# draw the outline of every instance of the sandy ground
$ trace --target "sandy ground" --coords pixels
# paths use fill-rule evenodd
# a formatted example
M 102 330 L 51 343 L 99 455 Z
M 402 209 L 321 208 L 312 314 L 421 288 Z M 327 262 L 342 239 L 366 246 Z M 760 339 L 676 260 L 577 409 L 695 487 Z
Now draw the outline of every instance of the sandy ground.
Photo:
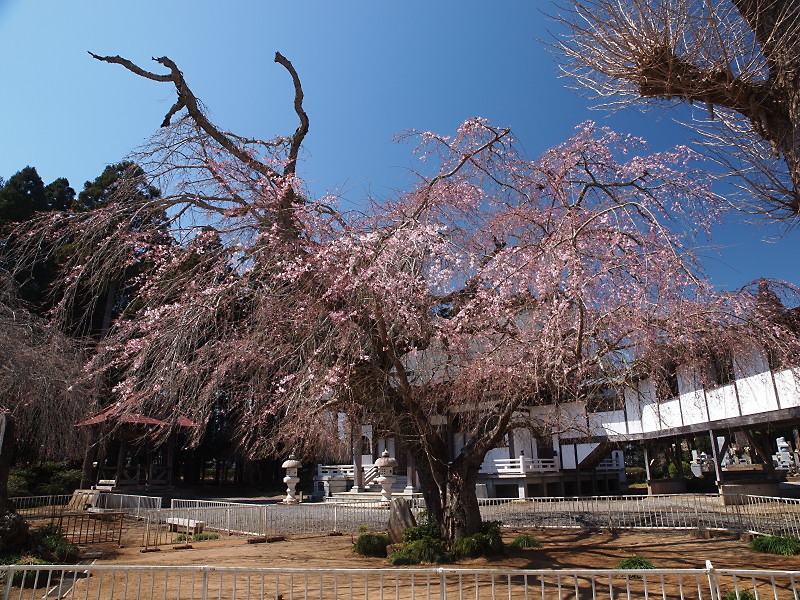
M 747 543 L 732 534 L 720 534 L 708 539 L 696 539 L 690 532 L 648 531 L 605 531 L 593 532 L 578 530 L 529 529 L 525 530 L 503 530 L 506 543 L 522 532 L 532 534 L 543 543 L 540 549 L 510 549 L 508 555 L 491 559 L 475 559 L 458 563 L 461 567 L 485 568 L 546 569 L 613 568 L 620 559 L 636 555 L 647 558 L 658 568 L 704 568 L 706 560 L 711 560 L 715 568 L 800 570 L 800 557 L 783 557 L 761 554 L 750 550 Z M 353 537 L 349 535 L 298 536 L 275 542 L 251 544 L 241 538 L 191 543 L 191 548 L 175 549 L 171 546 L 162 546 L 158 552 L 141 552 L 142 526 L 135 522 L 126 522 L 121 548 L 111 544 L 87 548 L 89 554 L 96 559 L 96 564 L 141 565 L 193 565 L 288 568 L 388 568 L 387 559 L 363 557 L 352 552 Z

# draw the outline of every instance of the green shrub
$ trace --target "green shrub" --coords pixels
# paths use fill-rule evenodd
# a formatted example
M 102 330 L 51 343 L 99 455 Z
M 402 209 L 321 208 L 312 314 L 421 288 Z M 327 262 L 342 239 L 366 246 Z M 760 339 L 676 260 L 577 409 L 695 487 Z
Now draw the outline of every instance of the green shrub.
M 721 595 L 720 600 L 756 600 L 756 596 L 751 592 L 747 590 L 741 589 L 737 592 L 733 590 L 728 591 Z
M 396 544 L 393 548 L 392 552 L 389 556 L 389 563 L 394 566 L 414 565 L 420 563 L 409 551 L 405 549 L 404 544 Z
M 541 542 L 534 537 L 527 534 L 523 534 L 514 538 L 509 545 L 513 547 L 524 548 L 539 548 L 542 546 Z
M 37 581 L 37 574 L 38 576 L 39 584 L 47 580 L 48 572 L 34 571 L 15 571 L 12 580 L 13 585 L 22 587 L 33 586 Z M 29 555 L 22 555 L 15 564 L 24 566 L 35 565 L 50 565 L 54 563 Z
M 8 478 L 8 497 L 14 497 L 27 496 L 31 495 L 28 485 L 29 485 L 29 479 L 15 469 L 12 468 Z
M 620 560 L 615 567 L 617 569 L 655 569 L 654 565 L 647 559 L 637 556 L 633 556 Z
M 51 524 L 36 529 L 35 532 L 41 540 L 42 544 L 55 558 L 58 563 L 63 564 L 77 563 L 79 556 L 79 547 L 69 542 L 57 526 Z
M 70 494 L 80 486 L 82 473 L 80 469 L 65 469 L 62 463 L 60 468 L 52 472 L 48 482 L 39 486 L 39 492 L 43 495 L 53 495 Z
M 410 527 L 405 530 L 403 534 L 403 539 L 406 543 L 411 542 L 425 538 L 430 538 L 439 539 L 441 536 L 438 525 L 433 521 L 429 521 L 415 527 Z
M 451 548 L 451 552 L 454 559 L 457 560 L 464 558 L 474 558 L 482 555 L 481 542 L 474 536 L 467 536 L 467 537 L 456 539 Z
M 800 553 L 800 538 L 789 536 L 770 535 L 772 536 L 762 536 L 754 538 L 751 542 L 750 546 L 753 550 L 764 553 L 783 555 L 790 556 Z
M 360 555 L 374 557 L 387 557 L 387 547 L 390 542 L 388 535 L 384 534 L 362 534 L 357 539 L 353 546 L 353 550 Z
M 194 534 L 178 534 L 176 537 L 176 541 L 199 541 L 216 540 L 220 538 L 219 534 L 215 533 L 196 533 Z
M 447 562 L 448 558 L 444 541 L 443 540 L 430 537 L 424 537 L 408 542 L 395 545 L 389 559 L 390 564 L 395 565 L 410 565 L 424 563 L 440 563 Z
M 628 484 L 645 483 L 646 481 L 646 470 L 642 467 L 626 467 L 625 471 Z

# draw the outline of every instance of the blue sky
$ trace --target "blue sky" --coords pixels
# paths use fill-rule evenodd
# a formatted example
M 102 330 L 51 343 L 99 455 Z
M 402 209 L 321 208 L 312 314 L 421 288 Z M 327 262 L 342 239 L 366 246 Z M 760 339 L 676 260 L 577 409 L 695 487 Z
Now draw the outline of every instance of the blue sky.
M 393 135 L 411 128 L 449 133 L 467 117 L 482 116 L 497 125 L 510 126 L 530 157 L 568 137 L 576 125 L 587 118 L 646 138 L 655 150 L 686 141 L 686 133 L 673 123 L 669 114 L 657 111 L 644 115 L 626 110 L 613 115 L 589 109 L 590 101 L 565 88 L 566 81 L 558 78 L 555 62 L 541 42 L 554 27 L 541 11 L 550 9 L 549 1 L 406 0 L 402 2 L 307 0 L 301 2 L 172 0 L 126 2 L 87 0 L 0 0 L 0 175 L 6 178 L 27 165 L 36 166 L 46 183 L 64 175 L 77 190 L 100 173 L 106 164 L 118 161 L 156 129 L 175 97 L 169 86 L 139 79 L 120 67 L 97 62 L 86 53 L 120 54 L 146 67 L 151 56 L 166 55 L 176 61 L 217 124 L 243 135 L 262 137 L 291 133 L 297 125 L 291 109 L 291 84 L 285 71 L 271 61 L 277 49 L 290 59 L 302 77 L 311 124 L 301 169 L 315 193 L 338 192 L 355 205 L 368 194 L 380 197 L 402 188 L 410 181 L 413 158 L 408 147 L 393 143 Z M 720 287 L 734 288 L 760 276 L 780 278 L 800 285 L 800 267 L 794 257 L 800 233 L 782 234 L 784 227 L 743 224 L 733 217 L 715 232 L 716 249 L 702 248 L 709 276 Z

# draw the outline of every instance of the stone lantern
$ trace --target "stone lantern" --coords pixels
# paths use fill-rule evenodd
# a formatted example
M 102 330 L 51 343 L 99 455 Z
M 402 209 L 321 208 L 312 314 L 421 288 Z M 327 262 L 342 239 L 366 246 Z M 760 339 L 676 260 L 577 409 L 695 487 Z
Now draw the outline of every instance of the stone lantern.
M 388 451 L 385 449 L 380 458 L 375 461 L 375 465 L 378 469 L 379 476 L 376 481 L 381 487 L 381 501 L 388 504 L 391 500 L 391 486 L 397 480 L 393 470 L 398 466 L 397 460 L 390 457 Z
M 295 489 L 297 484 L 300 480 L 298 476 L 298 470 L 302 465 L 301 461 L 296 460 L 295 454 L 290 454 L 289 458 L 282 463 L 281 467 L 286 469 L 286 475 L 283 479 L 283 481 L 287 486 L 287 497 L 281 502 L 285 504 L 292 504 L 299 503 L 295 495 Z

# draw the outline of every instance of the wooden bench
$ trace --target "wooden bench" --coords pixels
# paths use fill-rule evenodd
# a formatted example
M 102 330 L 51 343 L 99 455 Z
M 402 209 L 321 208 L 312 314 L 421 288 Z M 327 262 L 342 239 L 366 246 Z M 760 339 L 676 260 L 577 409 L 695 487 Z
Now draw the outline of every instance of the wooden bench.
M 203 532 L 205 524 L 204 521 L 184 518 L 167 518 L 166 521 L 170 531 L 175 532 L 185 532 L 191 534 L 198 534 Z
M 115 487 L 117 482 L 116 479 L 111 479 L 109 480 L 99 480 L 96 486 L 93 488 L 97 490 L 108 491 L 112 491 Z

